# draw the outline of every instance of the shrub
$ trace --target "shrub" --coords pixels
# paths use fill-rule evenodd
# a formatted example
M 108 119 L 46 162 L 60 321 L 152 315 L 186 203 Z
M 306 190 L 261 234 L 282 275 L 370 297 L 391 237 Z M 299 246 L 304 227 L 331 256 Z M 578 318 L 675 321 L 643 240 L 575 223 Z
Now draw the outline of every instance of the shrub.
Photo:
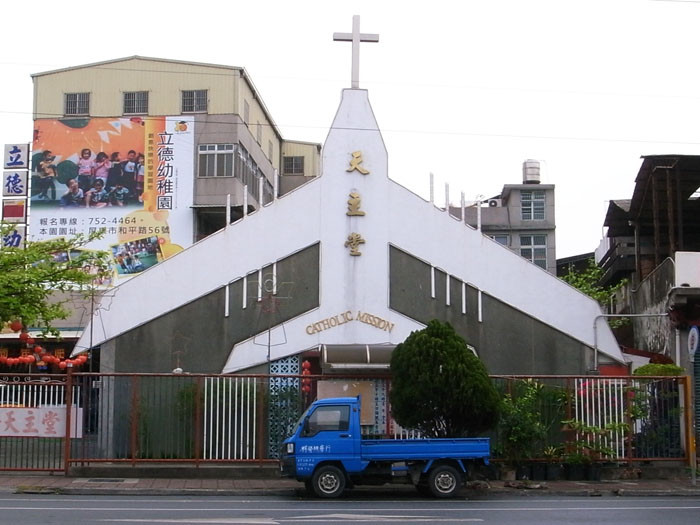
M 474 436 L 492 428 L 497 424 L 499 412 L 499 396 L 489 377 L 484 365 L 468 348 L 466 343 L 449 324 L 432 320 L 424 330 L 412 332 L 407 339 L 394 350 L 391 361 L 392 385 L 390 396 L 393 417 L 403 427 L 418 430 L 429 437 L 451 437 Z

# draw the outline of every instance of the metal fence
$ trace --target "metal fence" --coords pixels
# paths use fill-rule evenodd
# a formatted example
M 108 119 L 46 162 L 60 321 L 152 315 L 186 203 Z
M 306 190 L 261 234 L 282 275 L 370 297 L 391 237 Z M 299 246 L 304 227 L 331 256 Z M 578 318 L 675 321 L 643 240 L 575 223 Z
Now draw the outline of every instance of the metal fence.
M 17 375 L 0 378 L 0 470 L 68 470 L 71 466 L 104 463 L 184 462 L 188 463 L 253 462 L 277 461 L 282 440 L 291 433 L 304 410 L 316 397 L 362 394 L 362 434 L 371 438 L 394 437 L 421 437 L 416 432 L 399 427 L 390 415 L 390 378 L 282 375 L 110 374 L 73 373 L 66 376 Z M 689 459 L 688 446 L 692 437 L 689 382 L 687 377 L 657 378 L 578 376 L 493 376 L 493 382 L 510 404 L 529 403 L 528 411 L 534 414 L 540 433 L 523 453 L 525 458 L 538 458 L 551 448 L 570 453 L 577 447 L 601 453 L 597 458 L 612 461 Z M 490 434 L 495 458 L 506 458 L 508 436 L 502 427 Z

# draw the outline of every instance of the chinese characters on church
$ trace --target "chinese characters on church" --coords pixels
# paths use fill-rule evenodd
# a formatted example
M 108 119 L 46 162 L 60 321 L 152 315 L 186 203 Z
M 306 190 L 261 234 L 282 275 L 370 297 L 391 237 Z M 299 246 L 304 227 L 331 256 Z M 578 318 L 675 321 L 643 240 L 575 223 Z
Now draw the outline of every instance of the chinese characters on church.
M 29 408 L 19 407 L 0 407 L 0 437 L 51 437 L 60 438 L 66 436 L 66 407 L 56 406 L 42 406 Z M 71 427 L 71 437 L 76 438 L 82 437 L 82 409 L 74 407 L 71 410 L 71 419 L 74 423 Z
M 356 190 L 351 190 L 348 196 L 346 215 L 360 217 L 365 215 L 365 211 L 361 210 L 361 196 Z M 352 232 L 347 237 L 344 246 L 350 249 L 349 256 L 361 256 L 362 254 L 358 247 L 366 242 L 360 233 Z M 357 171 L 363 175 L 367 175 L 371 172 L 362 166 L 363 160 L 361 151 L 356 151 L 351 153 L 351 158 L 346 172 L 352 172 Z

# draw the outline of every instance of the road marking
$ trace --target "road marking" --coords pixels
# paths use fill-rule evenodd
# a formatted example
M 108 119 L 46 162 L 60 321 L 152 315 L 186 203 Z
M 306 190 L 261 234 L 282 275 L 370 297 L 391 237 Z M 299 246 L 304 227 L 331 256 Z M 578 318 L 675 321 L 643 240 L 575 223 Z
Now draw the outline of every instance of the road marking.
M 113 523 L 117 522 L 122 523 L 190 523 L 194 524 L 199 523 L 221 523 L 225 525 L 228 525 L 232 523 L 246 523 L 250 525 L 279 525 L 279 521 L 268 519 L 270 518 L 213 518 L 190 520 L 186 520 L 162 518 L 155 518 L 153 519 L 101 519 L 96 521 L 102 521 L 108 523 Z
M 472 518 L 460 519 L 456 520 L 453 518 L 437 518 L 429 516 L 393 515 L 346 514 L 327 514 L 323 515 L 315 515 L 299 516 L 284 518 L 277 518 L 282 522 L 290 522 L 294 521 L 309 522 L 321 521 L 319 522 L 338 521 L 367 522 L 433 522 L 448 521 L 452 522 L 456 521 L 465 522 L 483 522 L 483 519 Z

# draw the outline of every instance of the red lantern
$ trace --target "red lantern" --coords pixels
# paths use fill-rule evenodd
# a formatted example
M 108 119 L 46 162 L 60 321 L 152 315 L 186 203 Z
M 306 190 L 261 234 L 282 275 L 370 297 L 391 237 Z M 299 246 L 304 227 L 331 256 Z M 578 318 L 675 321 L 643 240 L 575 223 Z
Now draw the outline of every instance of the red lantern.
M 306 360 L 302 362 L 302 366 L 301 364 L 303 370 L 308 370 L 311 368 L 311 364 L 310 361 Z
M 67 365 L 68 364 L 64 361 L 61 361 L 58 365 L 61 370 L 62 370 L 66 369 Z
M 29 337 L 28 339 L 27 337 L 26 344 L 29 345 L 33 345 L 35 343 L 35 339 L 31 337 Z
M 43 352 L 44 349 L 43 348 L 39 346 L 35 346 L 33 349 L 33 351 L 35 354 L 39 354 Z
M 15 332 L 19 332 L 22 328 L 22 322 L 19 320 L 15 320 L 9 323 L 9 325 L 10 329 Z
M 302 392 L 307 393 L 309 393 L 311 389 L 309 385 L 303 385 L 302 388 Z
M 0 356 L 0 364 L 7 364 L 7 362 L 8 358 L 4 356 Z
M 26 332 L 21 332 L 19 335 L 19 339 L 24 342 L 27 342 L 30 337 L 28 333 Z

